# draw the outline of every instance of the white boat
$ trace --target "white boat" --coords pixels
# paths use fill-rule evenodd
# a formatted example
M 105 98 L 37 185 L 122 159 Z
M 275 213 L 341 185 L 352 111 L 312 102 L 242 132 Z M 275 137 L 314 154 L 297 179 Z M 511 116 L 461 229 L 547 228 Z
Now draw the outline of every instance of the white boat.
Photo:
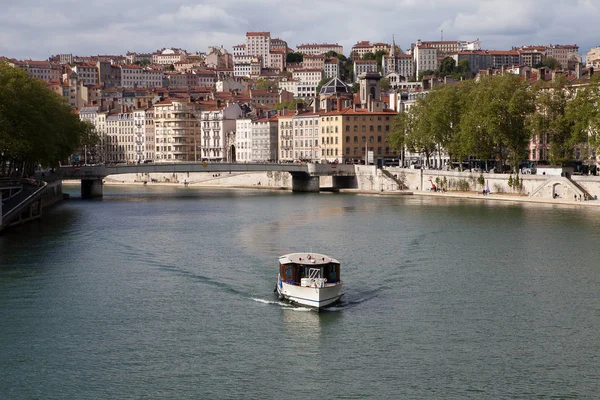
M 333 258 L 322 254 L 312 253 L 292 253 L 278 257 L 280 266 L 276 290 L 281 300 L 286 300 L 292 303 L 312 307 L 319 309 L 333 304 L 340 300 L 342 293 L 342 282 L 340 274 L 340 262 Z

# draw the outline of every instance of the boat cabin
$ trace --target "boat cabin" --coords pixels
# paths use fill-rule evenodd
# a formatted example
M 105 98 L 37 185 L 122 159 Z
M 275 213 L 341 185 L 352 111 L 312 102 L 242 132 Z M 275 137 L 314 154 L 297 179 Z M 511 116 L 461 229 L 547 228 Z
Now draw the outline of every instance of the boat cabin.
M 330 284 L 334 284 L 340 282 L 340 263 L 328 258 L 316 259 L 309 256 L 304 258 L 299 257 L 297 260 L 285 260 L 291 262 L 282 262 L 280 265 L 280 276 L 283 282 L 293 285 L 304 286 L 309 286 L 316 281 Z

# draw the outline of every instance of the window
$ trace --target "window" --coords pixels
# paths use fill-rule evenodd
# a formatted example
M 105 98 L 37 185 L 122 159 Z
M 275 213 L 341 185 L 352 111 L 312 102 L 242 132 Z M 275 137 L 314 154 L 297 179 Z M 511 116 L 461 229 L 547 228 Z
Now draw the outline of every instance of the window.
M 358 141 L 358 136 L 354 136 L 354 143 L 357 143 Z

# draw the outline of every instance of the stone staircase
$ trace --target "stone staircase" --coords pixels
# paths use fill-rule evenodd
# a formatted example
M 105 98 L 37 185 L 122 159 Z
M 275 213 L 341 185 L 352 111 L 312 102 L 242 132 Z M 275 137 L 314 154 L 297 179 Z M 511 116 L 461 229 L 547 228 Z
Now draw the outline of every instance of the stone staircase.
M 529 197 L 541 197 L 543 190 L 549 188 L 553 189 L 557 185 L 563 185 L 571 189 L 575 195 L 583 197 L 591 197 L 587 191 L 582 188 L 579 184 L 566 177 L 551 177 L 535 188 L 529 195 Z
M 383 176 L 384 176 L 396 183 L 398 186 L 398 190 L 404 190 L 408 188 L 404 182 L 404 181 L 398 178 L 387 170 L 382 168 L 381 171 Z

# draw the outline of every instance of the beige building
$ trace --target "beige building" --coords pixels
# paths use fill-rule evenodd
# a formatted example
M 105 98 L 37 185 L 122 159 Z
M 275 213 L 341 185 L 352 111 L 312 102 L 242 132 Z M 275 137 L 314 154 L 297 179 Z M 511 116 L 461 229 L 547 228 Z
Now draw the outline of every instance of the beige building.
M 154 105 L 155 147 L 155 156 L 154 158 L 156 162 L 179 162 L 194 161 L 199 159 L 201 155 L 200 150 L 200 129 L 199 122 L 196 115 L 200 113 L 202 109 L 201 105 L 197 103 L 190 103 L 184 100 L 169 98 Z
M 137 162 L 134 140 L 134 126 L 133 113 L 129 112 L 109 113 L 106 118 L 106 129 L 107 133 L 106 148 L 106 162 L 111 163 L 133 163 Z
M 152 63 L 155 64 L 169 65 L 185 61 L 187 57 L 187 53 L 183 50 L 179 49 L 162 49 L 164 50 L 152 54 Z
M 306 55 L 322 55 L 332 51 L 338 54 L 343 54 L 343 46 L 336 43 L 334 44 L 325 44 L 327 43 L 320 44 L 316 44 L 301 44 L 296 47 L 296 51 L 302 53 Z
M 594 66 L 591 64 L 600 60 L 600 46 L 590 49 L 586 54 L 586 58 L 585 56 L 586 62 L 586 67 Z
M 349 107 L 343 109 L 339 107 L 337 109 L 320 115 L 319 127 L 320 133 L 321 158 L 329 162 L 354 163 L 365 160 L 365 153 L 373 152 L 373 163 L 377 163 L 377 159 L 393 158 L 397 156 L 386 141 L 390 131 L 392 119 L 397 113 L 390 110 L 373 111 L 373 109 L 366 109 Z
M 569 60 L 573 57 L 578 57 L 579 47 L 576 45 L 551 45 L 546 47 L 546 57 L 551 57 L 557 60 L 560 65 L 561 69 L 568 69 Z
M 278 149 L 279 153 L 278 157 L 279 161 L 286 162 L 290 162 L 294 161 L 293 142 L 294 138 L 293 133 L 293 117 L 296 113 L 292 110 L 279 111 L 278 118 Z
M 262 61 L 262 68 L 270 68 L 270 59 L 269 55 L 271 50 L 271 40 L 269 32 L 247 32 L 246 36 L 245 51 L 245 55 L 260 56 Z
M 319 127 L 320 113 L 314 110 L 312 111 L 301 111 L 292 117 L 293 127 L 293 154 L 294 160 L 299 160 L 312 162 L 320 160 L 321 156 L 319 136 Z
M 26 71 L 30 77 L 48 82 L 59 81 L 61 80 L 62 73 L 62 69 L 60 65 L 56 65 L 46 61 L 37 61 L 27 60 L 29 61 L 15 62 L 9 62 L 9 66 L 10 65 L 15 68 L 20 68 Z

